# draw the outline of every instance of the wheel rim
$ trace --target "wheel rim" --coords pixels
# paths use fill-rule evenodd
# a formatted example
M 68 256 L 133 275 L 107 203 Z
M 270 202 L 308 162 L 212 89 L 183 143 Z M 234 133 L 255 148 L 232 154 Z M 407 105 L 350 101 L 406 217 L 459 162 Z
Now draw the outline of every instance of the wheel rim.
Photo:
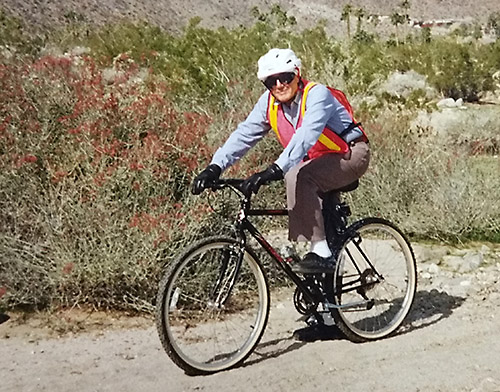
M 262 272 L 253 258 L 246 252 L 240 271 L 239 278 L 234 285 L 228 298 L 228 292 L 236 263 L 237 256 L 233 249 L 234 245 L 226 242 L 219 242 L 203 246 L 186 258 L 176 270 L 167 287 L 164 303 L 164 323 L 171 348 L 179 358 L 189 366 L 200 371 L 213 372 L 229 368 L 246 358 L 257 343 L 267 320 L 268 298 L 267 290 Z M 230 253 L 227 271 L 221 277 L 220 268 L 220 259 Z
M 384 224 L 368 224 L 359 229 L 359 246 L 373 264 L 375 271 L 366 263 L 354 240 L 349 241 L 342 250 L 339 259 L 339 269 L 335 283 L 335 292 L 338 293 L 340 287 L 360 277 L 362 289 L 349 291 L 337 296 L 337 302 L 342 305 L 362 301 L 371 301 L 371 307 L 367 307 L 339 310 L 338 313 L 342 320 L 351 331 L 364 338 L 375 339 L 387 336 L 399 327 L 408 313 L 413 301 L 416 283 L 416 274 L 413 256 L 411 249 L 402 235 L 392 227 Z M 359 270 L 353 265 L 352 258 L 356 260 Z

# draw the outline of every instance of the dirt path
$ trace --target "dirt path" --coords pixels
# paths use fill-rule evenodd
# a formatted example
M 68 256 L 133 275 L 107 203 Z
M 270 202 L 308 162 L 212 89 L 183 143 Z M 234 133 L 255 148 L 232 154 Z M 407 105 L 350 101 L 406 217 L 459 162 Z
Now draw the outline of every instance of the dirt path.
M 49 337 L 40 329 L 27 330 L 12 321 L 0 325 L 0 370 L 0 391 L 149 391 L 175 392 L 186 391 L 306 391 L 315 390 L 356 391 L 500 391 L 500 248 L 483 247 L 478 250 L 451 254 L 449 250 L 418 248 L 420 282 L 415 304 L 404 330 L 392 338 L 366 344 L 354 344 L 338 336 L 309 343 L 291 340 L 293 330 L 302 326 L 290 300 L 273 301 L 270 321 L 260 347 L 240 368 L 206 377 L 189 377 L 176 367 L 163 352 L 151 321 L 147 320 L 128 328 L 102 328 L 61 337 Z

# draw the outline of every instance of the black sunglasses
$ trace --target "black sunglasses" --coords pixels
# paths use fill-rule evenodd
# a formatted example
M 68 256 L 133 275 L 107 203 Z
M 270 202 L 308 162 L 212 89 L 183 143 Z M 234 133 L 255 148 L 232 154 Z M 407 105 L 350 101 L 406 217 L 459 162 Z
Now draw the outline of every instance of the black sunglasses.
M 275 74 L 277 75 L 272 75 L 265 79 L 265 81 L 263 82 L 266 87 L 270 90 L 275 86 L 278 80 L 279 80 L 281 84 L 290 84 L 294 79 L 296 75 L 295 73 L 291 72 L 283 72 L 285 73 Z

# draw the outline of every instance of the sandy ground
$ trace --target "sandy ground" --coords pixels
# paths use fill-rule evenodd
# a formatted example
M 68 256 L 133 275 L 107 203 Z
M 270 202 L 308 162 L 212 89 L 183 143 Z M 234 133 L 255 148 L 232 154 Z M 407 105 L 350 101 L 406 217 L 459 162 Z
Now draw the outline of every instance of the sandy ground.
M 273 298 L 269 324 L 262 341 L 255 353 L 239 368 L 209 376 L 189 377 L 174 365 L 163 351 L 151 319 L 94 315 L 84 320 L 74 312 L 51 316 L 65 322 L 65 331 L 62 335 L 44 327 L 44 319 L 31 319 L 23 323 L 14 318 L 0 325 L 0 391 L 163 391 L 283 391 L 292 389 L 297 391 L 323 390 L 346 391 L 500 391 L 500 247 L 483 247 L 474 251 L 455 251 L 417 247 L 420 282 L 414 306 L 404 327 L 393 337 L 370 343 L 354 344 L 338 335 L 308 343 L 295 341 L 291 337 L 293 330 L 303 327 L 289 297 Z

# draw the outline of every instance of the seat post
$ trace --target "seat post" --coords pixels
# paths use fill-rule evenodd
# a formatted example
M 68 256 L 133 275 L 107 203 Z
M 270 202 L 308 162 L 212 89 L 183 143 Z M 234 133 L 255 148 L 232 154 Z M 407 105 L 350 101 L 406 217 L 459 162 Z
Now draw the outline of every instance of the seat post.
M 348 218 L 351 214 L 350 206 L 346 203 L 341 201 L 341 192 L 350 192 L 357 188 L 359 184 L 359 180 L 356 181 L 340 189 L 335 189 L 325 193 L 321 196 L 323 200 L 322 210 L 324 221 L 326 238 L 330 247 L 332 250 L 338 246 L 338 243 L 347 229 Z

